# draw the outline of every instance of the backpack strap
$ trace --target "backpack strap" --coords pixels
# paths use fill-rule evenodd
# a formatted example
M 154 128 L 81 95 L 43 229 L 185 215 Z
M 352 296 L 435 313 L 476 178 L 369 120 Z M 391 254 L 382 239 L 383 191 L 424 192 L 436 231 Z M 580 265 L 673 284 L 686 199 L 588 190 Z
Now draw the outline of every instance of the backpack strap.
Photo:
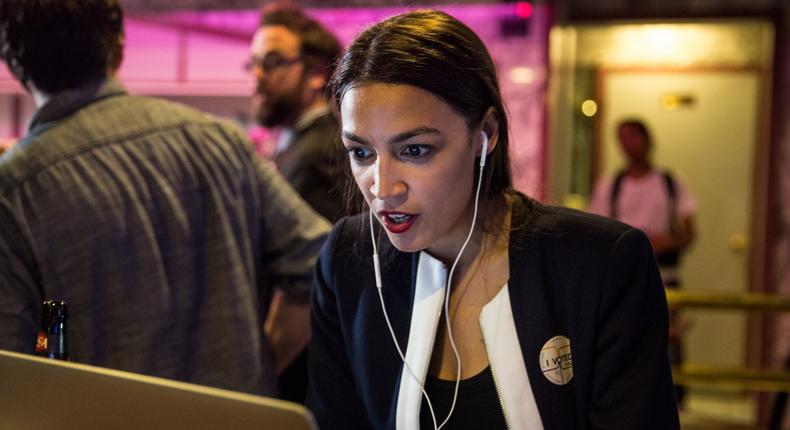
M 665 181 L 666 189 L 668 193 L 670 199 L 674 205 L 676 198 L 676 184 L 674 179 L 672 175 L 668 170 L 663 170 L 663 176 Z
M 626 174 L 626 170 L 620 170 L 615 177 L 612 184 L 609 203 L 609 217 L 613 219 L 617 219 L 617 201 L 621 188 L 623 179 L 624 179 Z
M 668 212 L 670 223 L 670 232 L 676 232 L 678 220 L 676 209 L 677 210 L 677 189 L 676 183 L 672 175 L 668 170 L 663 170 L 663 176 L 668 197 Z
M 677 184 L 672 175 L 668 170 L 664 170 L 662 174 L 665 184 L 668 200 L 668 214 L 670 233 L 674 234 L 678 232 L 680 228 L 679 223 L 679 219 L 677 215 Z M 669 267 L 677 267 L 680 261 L 681 253 L 679 250 L 674 250 L 655 255 L 660 266 Z

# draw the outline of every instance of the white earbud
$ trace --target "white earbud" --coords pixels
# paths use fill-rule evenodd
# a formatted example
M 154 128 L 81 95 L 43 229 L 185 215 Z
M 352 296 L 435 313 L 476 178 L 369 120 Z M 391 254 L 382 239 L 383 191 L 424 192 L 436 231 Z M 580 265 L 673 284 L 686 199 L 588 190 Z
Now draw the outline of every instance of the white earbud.
M 489 139 L 486 132 L 485 131 L 481 131 L 483 141 L 479 167 L 484 167 L 486 162 L 487 155 L 488 149 Z

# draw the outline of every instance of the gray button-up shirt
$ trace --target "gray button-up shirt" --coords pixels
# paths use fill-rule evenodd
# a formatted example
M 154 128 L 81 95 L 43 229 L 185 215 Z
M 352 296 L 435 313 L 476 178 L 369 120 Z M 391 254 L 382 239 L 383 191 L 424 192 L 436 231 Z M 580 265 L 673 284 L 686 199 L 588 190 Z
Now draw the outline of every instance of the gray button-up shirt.
M 261 331 L 273 287 L 280 287 L 293 296 L 306 298 L 314 259 L 330 226 L 304 203 L 266 161 L 257 158 L 241 130 L 200 112 L 158 99 L 128 95 L 117 81 L 110 80 L 58 95 L 35 113 L 28 135 L 0 158 L 0 348 L 32 353 L 40 323 L 42 299 L 64 299 L 70 303 L 69 331 L 70 357 L 75 361 L 258 394 L 274 394 L 275 387 L 270 350 Z

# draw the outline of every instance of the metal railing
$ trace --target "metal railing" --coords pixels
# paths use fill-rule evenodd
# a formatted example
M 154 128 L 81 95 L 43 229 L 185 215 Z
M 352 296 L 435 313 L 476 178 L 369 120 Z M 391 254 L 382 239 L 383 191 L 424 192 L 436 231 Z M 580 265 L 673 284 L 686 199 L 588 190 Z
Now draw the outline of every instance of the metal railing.
M 676 383 L 682 385 L 737 388 L 759 391 L 776 392 L 790 392 L 790 371 L 757 369 L 753 368 L 741 367 L 719 366 L 687 363 L 673 369 L 673 377 Z M 670 308 L 699 308 L 719 310 L 732 310 L 754 312 L 790 312 L 790 296 L 754 293 L 707 291 L 697 290 L 693 291 L 666 289 L 667 300 Z
M 687 290 L 667 289 L 666 294 L 668 303 L 670 308 L 696 308 L 741 310 L 759 312 L 790 312 L 790 296 L 755 293 L 725 292 L 697 290 L 691 291 Z

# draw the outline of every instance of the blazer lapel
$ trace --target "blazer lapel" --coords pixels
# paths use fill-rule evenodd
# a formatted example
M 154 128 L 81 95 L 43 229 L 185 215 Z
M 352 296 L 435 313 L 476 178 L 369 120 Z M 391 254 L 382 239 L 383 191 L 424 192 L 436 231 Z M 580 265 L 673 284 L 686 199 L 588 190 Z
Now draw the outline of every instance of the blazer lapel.
M 547 256 L 541 253 L 539 236 L 531 235 L 529 226 L 512 232 L 509 246 L 510 258 L 510 294 L 513 317 L 528 375 L 544 428 L 551 429 L 569 429 L 575 427 L 575 405 L 572 379 L 562 386 L 551 382 L 543 372 L 540 364 L 541 352 L 546 342 L 556 336 L 569 337 L 568 330 L 556 316 L 557 307 L 564 306 L 556 298 L 551 274 L 546 273 L 546 269 L 551 267 L 551 261 L 544 261 Z M 513 225 L 528 225 L 525 219 L 517 219 L 514 215 Z M 530 216 L 535 215 L 529 210 L 515 212 L 523 217 L 525 212 Z M 525 204 L 522 200 L 516 204 Z
M 534 397 L 525 364 L 523 360 L 518 359 L 522 354 L 515 324 L 513 322 L 512 307 L 509 295 L 509 287 L 507 284 L 489 303 L 484 306 L 479 319 L 490 364 L 491 371 L 508 428 L 515 429 L 544 430 Z
M 444 296 L 447 271 L 443 264 L 425 252 L 421 252 L 419 257 L 410 325 L 415 330 L 410 330 L 407 349 L 404 353 L 407 365 L 403 366 L 399 387 L 396 424 L 396 429 L 414 429 L 419 428 L 420 409 L 423 397 L 422 392 L 435 339 L 436 331 L 444 301 Z
M 352 340 L 357 347 L 351 349 L 358 352 L 359 356 L 352 356 L 353 365 L 362 368 L 361 374 L 368 375 L 361 389 L 367 397 L 368 416 L 374 428 L 395 428 L 397 397 L 403 365 L 393 342 L 391 334 L 383 313 L 377 289 L 374 284 L 373 262 L 369 255 L 360 255 L 364 261 L 359 270 L 353 274 L 354 284 L 361 289 L 358 306 L 351 323 L 355 326 L 352 330 Z M 377 235 L 380 239 L 379 246 L 382 281 L 382 293 L 388 317 L 400 348 L 405 351 L 409 335 L 418 254 L 399 253 L 388 241 L 383 230 L 377 227 Z M 362 249 L 373 249 L 369 239 L 364 242 Z M 370 231 L 365 231 L 367 238 Z

